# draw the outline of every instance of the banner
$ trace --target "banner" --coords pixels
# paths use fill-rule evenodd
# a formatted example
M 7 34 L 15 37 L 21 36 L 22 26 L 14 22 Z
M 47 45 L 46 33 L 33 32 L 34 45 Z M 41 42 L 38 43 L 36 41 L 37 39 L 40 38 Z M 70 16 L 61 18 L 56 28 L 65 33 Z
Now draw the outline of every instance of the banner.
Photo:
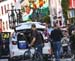
M 21 5 L 22 13 L 24 14 L 22 15 L 23 21 L 29 21 L 29 20 L 40 20 L 40 18 L 43 18 L 45 16 L 49 14 L 49 9 L 48 6 L 49 4 L 48 4 L 48 0 L 29 0 L 28 4 L 26 4 L 26 2 L 24 2 L 21 4 L 22 6 Z M 25 4 L 24 6 L 23 4 Z M 29 5 L 28 5 L 29 4 Z

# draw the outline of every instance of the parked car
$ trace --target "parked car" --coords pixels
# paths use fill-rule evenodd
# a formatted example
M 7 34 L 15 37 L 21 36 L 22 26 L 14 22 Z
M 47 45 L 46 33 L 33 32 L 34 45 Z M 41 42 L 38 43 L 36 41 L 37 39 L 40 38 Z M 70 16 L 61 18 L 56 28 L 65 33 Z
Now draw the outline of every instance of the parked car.
M 29 34 L 30 34 L 31 25 L 34 23 L 35 24 L 38 31 L 41 32 L 42 35 L 45 40 L 45 37 L 43 32 L 44 32 L 44 30 L 46 27 L 42 25 L 41 24 L 40 22 L 26 22 L 26 23 L 22 23 L 17 26 L 16 26 L 16 32 L 14 32 L 10 40 L 10 45 L 9 46 L 10 46 L 10 58 L 16 58 L 17 57 L 17 58 L 20 57 L 24 55 L 24 53 L 27 50 L 27 47 L 28 47 L 28 43 L 30 43 L 30 37 L 29 37 L 30 35 Z M 42 52 L 43 52 L 43 55 L 50 55 L 51 54 L 51 45 L 50 45 L 50 42 L 47 42 L 46 43 L 44 42 L 44 46 Z M 34 49 L 32 47 L 31 52 L 32 54 L 34 54 Z M 25 37 L 26 39 L 22 38 Z M 44 41 L 44 40 L 43 40 Z

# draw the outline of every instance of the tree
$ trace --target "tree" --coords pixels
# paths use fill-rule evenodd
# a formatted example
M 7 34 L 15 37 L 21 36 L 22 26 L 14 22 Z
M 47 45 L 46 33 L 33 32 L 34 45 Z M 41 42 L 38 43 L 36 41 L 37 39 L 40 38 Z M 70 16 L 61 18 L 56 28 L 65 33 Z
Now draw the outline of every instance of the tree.
M 49 24 L 51 23 L 50 18 L 48 15 L 43 17 L 43 21 Z
M 62 0 L 61 2 L 63 13 L 63 15 L 66 21 L 68 18 L 68 12 L 67 14 L 69 7 L 69 0 Z M 67 24 L 67 21 L 66 22 Z
M 25 12 L 25 8 L 22 6 L 21 8 L 22 12 Z

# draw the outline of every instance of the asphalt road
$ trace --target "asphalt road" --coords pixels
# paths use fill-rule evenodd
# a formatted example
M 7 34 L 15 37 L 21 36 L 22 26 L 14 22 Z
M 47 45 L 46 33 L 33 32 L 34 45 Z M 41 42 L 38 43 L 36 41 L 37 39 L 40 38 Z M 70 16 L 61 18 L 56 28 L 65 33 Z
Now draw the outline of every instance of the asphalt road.
M 71 58 L 67 58 L 69 59 L 62 59 L 59 61 L 72 61 Z M 0 61 L 8 61 L 8 59 L 0 59 Z M 31 61 L 29 60 L 20 60 L 23 61 Z M 53 61 L 55 61 L 54 59 Z
M 0 59 L 0 61 L 8 61 L 8 59 Z

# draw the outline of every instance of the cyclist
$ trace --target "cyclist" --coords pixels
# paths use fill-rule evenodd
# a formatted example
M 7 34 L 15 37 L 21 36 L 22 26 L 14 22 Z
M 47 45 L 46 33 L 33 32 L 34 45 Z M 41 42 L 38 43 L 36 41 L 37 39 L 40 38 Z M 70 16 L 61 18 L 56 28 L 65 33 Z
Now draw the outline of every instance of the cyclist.
M 36 26 L 35 24 L 32 24 L 31 29 L 31 34 L 30 32 L 31 36 L 31 44 L 30 42 L 29 47 L 33 46 L 34 47 L 38 49 L 36 50 L 42 54 L 42 49 L 43 45 L 42 44 L 42 40 L 40 32 L 37 31 Z

